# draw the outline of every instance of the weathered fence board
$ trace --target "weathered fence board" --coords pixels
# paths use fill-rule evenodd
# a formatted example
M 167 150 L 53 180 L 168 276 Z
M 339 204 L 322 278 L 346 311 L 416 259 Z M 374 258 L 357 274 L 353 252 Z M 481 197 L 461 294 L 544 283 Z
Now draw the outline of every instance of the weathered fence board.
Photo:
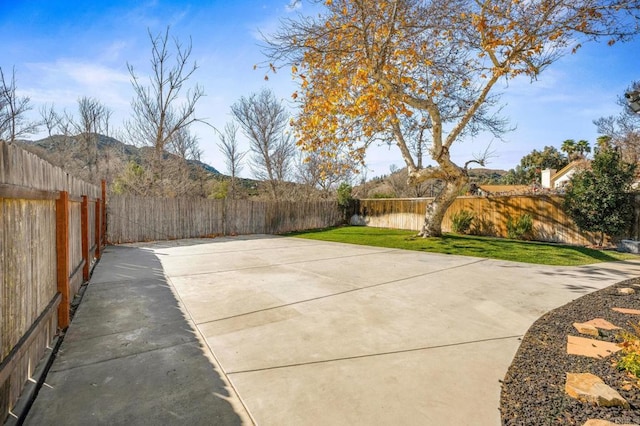
M 95 223 L 96 219 L 95 205 L 102 194 L 101 188 L 73 178 L 61 169 L 53 166 L 40 158 L 13 145 L 0 141 L 0 421 L 4 421 L 17 400 L 25 384 L 55 336 L 59 325 L 58 307 L 68 314 L 69 306 L 61 306 L 62 296 L 58 291 L 58 237 L 64 239 L 70 251 L 64 262 L 71 273 L 80 266 L 79 273 L 61 278 L 72 286 L 65 298 L 72 298 L 82 284 L 84 259 L 82 252 L 81 203 L 82 195 L 87 196 L 93 207 L 88 213 L 89 243 L 96 251 L 99 246 Z M 67 204 L 69 232 L 62 236 L 56 222 L 57 204 L 62 190 L 70 195 L 70 200 Z
M 55 245 L 45 243 L 51 240 L 55 241 L 55 220 L 50 219 L 55 212 L 55 203 L 48 201 L 16 200 L 0 199 L 0 228 L 2 232 L 0 271 L 2 275 L 1 286 L 3 294 L 0 298 L 0 359 L 4 359 L 13 347 L 28 329 L 56 292 L 55 267 Z
M 134 196 L 114 196 L 108 202 L 108 240 L 112 243 L 119 243 L 203 237 L 219 235 L 263 234 L 277 234 L 299 230 L 326 227 L 338 224 L 343 216 L 335 201 L 310 201 L 288 202 L 235 200 L 216 200 L 179 198 L 173 199 L 138 197 Z
M 78 293 L 80 287 L 83 281 L 82 270 L 83 263 L 82 242 L 81 213 L 81 202 L 72 201 L 70 204 L 69 213 L 69 233 L 68 237 L 69 245 L 69 254 L 68 265 L 70 273 L 70 289 L 72 295 Z
M 465 210 L 475 213 L 477 223 L 482 223 L 484 234 L 502 237 L 507 237 L 506 223 L 509 217 L 517 218 L 525 214 L 531 215 L 534 227 L 534 236 L 535 240 L 580 245 L 594 244 L 595 240 L 593 234 L 580 231 L 570 218 L 565 214 L 562 208 L 563 197 L 559 196 L 541 195 L 537 196 L 458 197 L 446 214 L 442 224 L 443 232 L 450 232 L 452 225 L 451 218 L 458 212 Z M 418 231 L 422 228 L 426 208 L 433 198 L 421 198 L 419 199 L 368 199 L 358 200 L 358 214 L 364 218 L 367 225 L 376 227 L 414 230 Z M 640 214 L 637 213 L 633 232 L 637 232 Z

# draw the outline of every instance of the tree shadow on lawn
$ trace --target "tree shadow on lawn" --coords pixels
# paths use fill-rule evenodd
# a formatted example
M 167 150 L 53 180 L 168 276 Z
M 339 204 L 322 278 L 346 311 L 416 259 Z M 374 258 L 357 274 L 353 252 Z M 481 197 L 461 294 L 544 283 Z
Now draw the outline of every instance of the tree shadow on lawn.
M 561 255 L 565 265 L 570 262 L 581 264 L 591 263 L 587 259 L 598 262 L 609 262 L 622 260 L 602 250 L 598 250 L 580 246 L 574 246 L 545 242 L 513 240 L 478 236 L 464 236 L 452 234 L 445 234 L 441 239 L 443 245 L 459 251 L 463 250 L 469 253 L 475 253 L 481 257 L 497 257 L 507 260 L 511 259 L 540 264 L 547 263 L 543 260 L 550 260 L 554 257 Z

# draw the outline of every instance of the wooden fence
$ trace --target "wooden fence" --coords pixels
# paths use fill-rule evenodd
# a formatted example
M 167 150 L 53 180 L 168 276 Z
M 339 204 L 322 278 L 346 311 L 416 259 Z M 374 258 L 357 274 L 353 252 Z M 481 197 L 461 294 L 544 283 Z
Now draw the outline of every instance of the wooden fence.
M 70 303 L 84 281 L 89 278 L 91 264 L 99 257 L 104 240 L 104 203 L 105 185 L 101 188 L 76 179 L 38 157 L 10 144 L 0 141 L 0 422 L 10 415 L 26 383 L 33 378 L 35 368 L 53 342 L 59 330 L 67 328 L 70 320 Z
M 535 240 L 580 245 L 587 245 L 595 243 L 594 234 L 581 232 L 574 223 L 562 210 L 563 197 L 559 196 L 542 195 L 526 196 L 507 196 L 485 197 L 463 196 L 458 198 L 448 210 L 443 221 L 443 232 L 451 232 L 451 219 L 454 214 L 462 210 L 473 212 L 476 217 L 476 224 L 480 225 L 482 234 L 503 237 L 507 236 L 506 224 L 509 217 L 517 218 L 525 214 L 532 215 Z M 368 226 L 412 230 L 421 230 L 427 205 L 434 199 L 421 197 L 420 199 L 368 199 L 358 200 L 357 213 L 362 216 Z M 638 213 L 636 213 L 634 229 L 630 234 L 638 234 Z M 640 205 L 637 201 L 636 206 Z
M 173 199 L 130 196 L 111 196 L 107 207 L 108 213 L 108 241 L 115 244 L 122 243 L 188 238 L 209 237 L 219 235 L 276 234 L 294 231 L 334 226 L 342 221 L 343 216 L 335 201 L 312 201 L 290 202 L 236 200 L 216 200 L 177 198 Z

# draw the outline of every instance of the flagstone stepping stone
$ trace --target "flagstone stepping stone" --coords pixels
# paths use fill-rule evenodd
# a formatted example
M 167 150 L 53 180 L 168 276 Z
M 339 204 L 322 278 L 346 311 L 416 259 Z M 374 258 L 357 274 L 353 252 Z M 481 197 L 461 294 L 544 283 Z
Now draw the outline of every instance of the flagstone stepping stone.
M 623 308 L 619 308 L 615 307 L 617 308 L 612 308 L 614 311 L 626 314 L 636 315 L 640 315 L 640 310 L 634 309 Z
M 585 426 L 640 426 L 640 425 L 634 424 L 618 424 L 610 422 L 610 421 L 598 419 L 589 419 L 582 425 Z
M 636 291 L 632 288 L 626 287 L 622 288 L 618 288 L 618 293 L 621 294 L 628 295 L 636 293 L 634 292 Z
M 584 402 L 595 404 L 599 406 L 608 407 L 619 406 L 629 409 L 630 405 L 617 391 L 605 384 L 601 378 L 590 373 L 567 373 L 567 377 L 565 387 L 565 392 L 571 397 Z
M 614 330 L 619 329 L 621 328 L 617 326 L 606 320 L 602 318 L 596 318 L 583 323 L 586 324 L 591 325 L 599 329 L 608 330 Z
M 598 359 L 606 357 L 622 349 L 617 344 L 609 342 L 569 335 L 567 338 L 567 353 L 571 355 L 578 355 L 590 357 Z
M 592 336 L 598 337 L 599 333 L 598 328 L 591 324 L 583 323 L 573 323 L 573 327 L 581 334 L 591 335 Z

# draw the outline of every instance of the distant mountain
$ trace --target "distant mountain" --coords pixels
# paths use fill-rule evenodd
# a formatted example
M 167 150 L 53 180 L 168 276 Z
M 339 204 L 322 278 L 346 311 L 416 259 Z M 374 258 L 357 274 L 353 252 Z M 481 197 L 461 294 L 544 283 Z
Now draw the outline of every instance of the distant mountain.
M 467 170 L 468 171 L 471 183 L 484 184 L 498 183 L 505 174 L 507 174 L 507 171 L 499 169 L 477 168 Z
M 82 169 L 86 168 L 86 153 L 81 152 L 80 136 L 71 136 L 53 135 L 53 136 L 33 141 L 23 140 L 16 142 L 23 148 L 45 159 L 53 164 L 66 169 L 72 169 L 77 168 Z M 140 162 L 145 150 L 150 150 L 150 147 L 138 147 L 124 143 L 115 138 L 98 133 L 97 150 L 98 157 L 110 156 L 125 163 L 132 161 Z M 189 164 L 216 176 L 221 174 L 217 169 L 210 165 L 197 160 L 187 160 Z M 165 151 L 164 157 L 169 158 L 176 155 Z
M 198 160 L 188 160 L 188 163 L 193 165 L 196 166 L 200 167 L 205 170 L 205 171 L 214 175 L 223 175 L 219 171 L 212 166 Z

